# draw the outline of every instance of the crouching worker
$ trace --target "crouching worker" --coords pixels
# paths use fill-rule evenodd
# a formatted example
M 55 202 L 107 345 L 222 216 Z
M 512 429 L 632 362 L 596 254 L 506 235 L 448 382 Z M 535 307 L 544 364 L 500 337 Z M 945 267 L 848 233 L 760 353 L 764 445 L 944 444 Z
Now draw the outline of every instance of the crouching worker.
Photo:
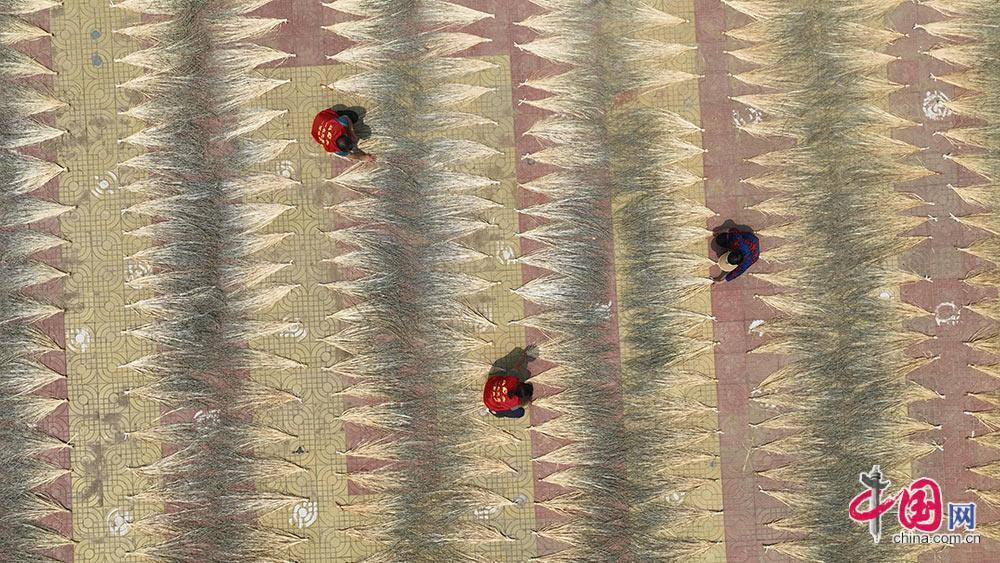
M 351 111 L 338 112 L 331 109 L 327 109 L 317 113 L 312 126 L 312 135 L 315 141 L 323 146 L 326 151 L 351 160 L 374 162 L 375 157 L 362 151 L 357 145 L 359 138 L 354 128 L 354 124 L 358 121 L 358 115 Z
M 494 416 L 505 418 L 521 418 L 525 413 L 524 406 L 530 401 L 533 391 L 533 384 L 520 382 L 517 377 L 509 375 L 495 375 L 488 378 L 484 387 L 483 400 L 485 405 Z
M 723 273 L 713 281 L 732 281 L 741 275 L 753 264 L 759 259 L 759 238 L 752 233 L 741 232 L 736 229 L 730 229 L 730 231 L 718 234 L 715 239 L 716 244 L 723 250 L 718 260 L 718 265 Z

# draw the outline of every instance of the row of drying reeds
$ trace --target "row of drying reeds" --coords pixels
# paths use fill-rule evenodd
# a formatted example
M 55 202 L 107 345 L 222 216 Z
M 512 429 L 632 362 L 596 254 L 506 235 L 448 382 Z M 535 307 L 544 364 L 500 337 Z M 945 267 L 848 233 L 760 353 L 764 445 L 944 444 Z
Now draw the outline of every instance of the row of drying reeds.
M 670 69 L 669 60 L 689 47 L 639 37 L 643 32 L 682 21 L 638 1 L 532 0 L 549 11 L 519 23 L 539 33 L 539 38 L 518 47 L 571 69 L 561 74 L 528 81 L 528 85 L 552 95 L 530 103 L 553 113 L 535 123 L 527 132 L 546 146 L 530 157 L 559 169 L 523 186 L 546 197 L 546 202 L 521 210 L 547 222 L 521 235 L 546 245 L 520 260 L 552 273 L 532 281 L 517 292 L 545 309 L 524 322 L 550 336 L 541 356 L 559 365 L 541 377 L 562 391 L 537 403 L 561 413 L 538 430 L 573 442 L 541 458 L 566 465 L 544 480 L 567 487 L 568 493 L 542 504 L 565 514 L 566 522 L 539 534 L 566 544 L 567 548 L 543 559 L 554 561 L 640 560 L 680 560 L 708 546 L 680 528 L 705 513 L 682 502 L 683 496 L 705 482 L 687 469 L 713 455 L 705 443 L 715 432 L 699 420 L 712 409 L 682 396 L 682 390 L 705 380 L 684 364 L 712 348 L 697 332 L 708 318 L 686 309 L 689 299 L 711 286 L 704 273 L 708 260 L 691 250 L 692 243 L 708 238 L 704 219 L 712 213 L 678 193 L 701 180 L 677 167 L 677 163 L 701 151 L 679 138 L 698 129 L 676 115 L 620 99 L 621 94 L 650 91 L 695 77 Z M 615 292 L 615 233 L 620 249 L 619 324 L 623 346 L 620 362 L 609 302 Z
M 350 223 L 329 235 L 347 251 L 337 256 L 341 279 L 326 285 L 345 296 L 348 306 L 333 315 L 342 330 L 324 340 L 350 355 L 329 369 L 343 380 L 350 402 L 341 419 L 367 438 L 345 454 L 375 460 L 375 467 L 348 475 L 371 494 L 354 497 L 344 509 L 356 516 L 349 530 L 365 542 L 373 561 L 452 561 L 470 558 L 487 542 L 506 538 L 471 518 L 475 507 L 512 504 L 508 499 L 476 485 L 477 477 L 506 467 L 481 456 L 479 446 L 499 433 L 475 414 L 481 402 L 482 383 L 489 366 L 474 363 L 468 356 L 484 343 L 471 335 L 479 319 L 462 301 L 490 285 L 475 276 L 458 273 L 458 268 L 484 258 L 462 241 L 488 226 L 481 214 L 496 204 L 476 194 L 496 181 L 459 170 L 474 160 L 496 154 L 495 150 L 462 137 L 455 128 L 485 124 L 487 119 L 458 109 L 483 95 L 488 89 L 457 83 L 461 77 L 494 66 L 479 60 L 451 56 L 485 39 L 455 30 L 488 15 L 443 1 L 377 0 L 337 0 L 327 6 L 360 18 L 333 25 L 330 30 L 357 43 L 331 58 L 355 66 L 357 73 L 331 86 L 365 100 L 378 164 L 351 168 L 331 181 L 355 195 L 333 210 Z
M 988 234 L 965 251 L 986 260 L 991 267 L 970 278 L 970 282 L 995 290 L 1000 286 L 1000 272 L 996 267 L 1000 249 L 1000 186 L 996 183 L 1000 176 L 1000 4 L 987 0 L 952 0 L 924 2 L 949 18 L 922 25 L 927 32 L 950 41 L 930 51 L 929 55 L 960 67 L 955 73 L 938 78 L 968 91 L 968 95 L 948 104 L 957 114 L 974 119 L 976 125 L 946 130 L 942 134 L 962 149 L 961 154 L 949 156 L 952 160 L 981 176 L 982 180 L 974 185 L 956 189 L 962 197 L 983 207 L 984 211 L 979 215 L 961 218 L 962 222 L 978 227 Z M 970 307 L 992 321 L 993 326 L 967 344 L 977 350 L 1000 358 L 1000 333 L 995 330 L 1000 314 L 1000 302 L 996 296 Z M 978 443 L 987 447 L 1000 448 L 997 411 L 1000 406 L 1000 393 L 995 391 L 975 395 L 988 407 L 973 413 L 989 430 L 972 438 Z M 1000 486 L 974 490 L 982 499 L 992 505 L 1000 507 Z M 1000 480 L 1000 462 L 992 462 L 971 470 L 991 479 Z M 985 534 L 1000 538 L 1000 524 L 976 525 Z M 994 363 L 975 367 L 994 377 L 1000 377 L 998 365 Z
M 154 20 L 118 31 L 148 46 L 122 59 L 145 73 L 120 86 L 142 95 L 145 101 L 126 112 L 147 126 L 124 141 L 146 150 L 121 164 L 141 172 L 143 177 L 128 188 L 146 199 L 126 211 L 151 218 L 151 223 L 128 234 L 150 240 L 150 246 L 134 257 L 155 264 L 154 273 L 131 281 L 129 285 L 150 295 L 129 305 L 151 322 L 129 333 L 153 343 L 156 351 L 128 365 L 148 380 L 131 395 L 160 404 L 162 416 L 152 427 L 135 429 L 129 436 L 163 444 L 165 457 L 138 469 L 150 486 L 135 497 L 165 505 L 164 513 L 142 515 L 134 527 L 148 543 L 135 547 L 132 558 L 174 561 L 219 561 L 284 560 L 283 551 L 296 539 L 261 525 L 258 516 L 298 500 L 270 489 L 268 484 L 301 470 L 296 464 L 258 454 L 256 449 L 288 438 L 280 431 L 259 425 L 255 415 L 295 397 L 251 380 L 249 371 L 290 368 L 291 361 L 248 347 L 250 340 L 286 329 L 286 324 L 253 321 L 251 316 L 281 300 L 293 287 L 269 284 L 266 279 L 283 266 L 265 262 L 254 255 L 284 238 L 284 234 L 261 234 L 261 230 L 288 208 L 284 205 L 246 202 L 255 195 L 289 187 L 292 182 L 270 174 L 250 174 L 250 168 L 277 156 L 290 141 L 252 138 L 250 134 L 281 113 L 251 108 L 252 100 L 284 83 L 254 74 L 257 65 L 284 59 L 288 54 L 253 44 L 253 40 L 279 24 L 280 20 L 247 16 L 267 0 L 126 0 L 116 5 Z
M 622 387 L 625 406 L 626 462 L 632 560 L 686 561 L 714 545 L 695 531 L 719 513 L 683 499 L 700 487 L 713 484 L 707 468 L 718 461 L 717 409 L 694 398 L 697 389 L 715 383 L 704 370 L 704 357 L 714 352 L 712 340 L 705 332 L 713 317 L 693 309 L 700 304 L 692 299 L 709 291 L 712 281 L 705 275 L 710 264 L 703 252 L 704 242 L 710 235 L 704 224 L 712 212 L 696 201 L 689 200 L 679 191 L 701 181 L 678 167 L 678 162 L 702 151 L 679 138 L 697 129 L 691 123 L 657 110 L 630 105 L 612 112 L 611 191 L 623 204 L 616 211 L 616 238 L 622 251 L 618 254 L 620 324 L 623 344 Z
M 758 276 L 779 285 L 781 294 L 763 299 L 780 313 L 770 324 L 771 341 L 756 352 L 785 352 L 791 362 L 764 381 L 755 397 L 772 415 L 756 428 L 781 435 L 757 447 L 757 452 L 779 455 L 779 466 L 759 473 L 764 491 L 790 507 L 788 516 L 770 524 L 791 537 L 767 548 L 794 558 L 831 561 L 892 561 L 907 555 L 906 548 L 887 541 L 874 545 L 866 527 L 849 521 L 845 509 L 859 490 L 858 475 L 878 464 L 897 485 L 909 475 L 908 463 L 929 450 L 910 441 L 911 434 L 929 428 L 908 417 L 907 404 L 930 394 L 907 380 L 907 373 L 928 360 L 908 360 L 906 348 L 924 337 L 906 331 L 905 320 L 924 313 L 882 293 L 913 277 L 897 270 L 892 259 L 905 253 L 917 240 L 904 234 L 921 220 L 900 214 L 915 203 L 894 190 L 894 185 L 927 172 L 901 163 L 915 148 L 888 138 L 890 129 L 908 124 L 879 108 L 897 86 L 884 79 L 889 56 L 883 52 L 894 36 L 882 28 L 881 18 L 899 2 L 875 0 L 845 3 L 835 0 L 726 0 L 754 20 L 729 35 L 754 45 L 731 54 L 758 66 L 736 78 L 765 90 L 737 100 L 765 112 L 764 122 L 744 127 L 750 134 L 791 138 L 795 146 L 753 158 L 768 171 L 748 181 L 772 195 L 757 209 L 791 220 L 769 234 L 783 238 L 781 246 L 763 255 L 785 267 L 779 274 Z
M 67 509 L 35 489 L 66 473 L 42 460 L 41 454 L 66 445 L 39 429 L 37 424 L 65 401 L 35 396 L 32 392 L 63 377 L 42 364 L 41 356 L 62 350 L 34 324 L 59 313 L 60 309 L 26 293 L 29 288 L 63 277 L 64 273 L 34 258 L 34 254 L 63 244 L 65 240 L 26 225 L 61 215 L 70 208 L 31 195 L 63 170 L 57 164 L 22 154 L 18 149 L 56 138 L 63 132 L 46 125 L 32 117 L 59 108 L 62 104 L 43 93 L 34 79 L 54 73 L 14 47 L 18 43 L 45 37 L 49 34 L 20 18 L 52 7 L 56 3 L 9 1 L 0 3 L 0 13 L 6 14 L 0 22 L 0 85 L 5 93 L 1 102 L 4 125 L 0 131 L 0 169 L 4 170 L 0 199 L 0 325 L 0 406 L 0 467 L 4 467 L 0 488 L 3 524 L 0 534 L 0 553 L 6 561 L 44 561 L 42 551 L 71 542 L 39 522 L 46 517 Z

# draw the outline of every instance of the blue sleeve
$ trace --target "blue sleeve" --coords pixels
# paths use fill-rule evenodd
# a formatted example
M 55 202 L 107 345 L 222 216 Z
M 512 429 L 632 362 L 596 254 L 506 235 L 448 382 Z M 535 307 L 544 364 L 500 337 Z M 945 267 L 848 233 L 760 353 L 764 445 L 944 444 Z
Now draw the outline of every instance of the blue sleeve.
M 337 120 L 344 126 L 346 127 L 350 126 L 351 123 L 349 118 L 345 116 L 338 116 Z
M 745 240 L 739 239 L 736 246 L 737 246 L 743 255 L 743 259 L 736 269 L 730 272 L 726 276 L 726 281 L 731 281 L 743 273 L 754 263 L 755 259 L 752 253 L 751 247 Z
M 333 154 L 335 154 L 338 156 L 345 157 L 349 155 L 349 153 L 347 152 L 341 151 L 337 151 Z
M 748 244 L 752 245 L 753 253 L 752 251 L 753 261 L 755 261 L 759 258 L 760 250 L 760 242 L 758 237 L 751 233 L 746 234 Z

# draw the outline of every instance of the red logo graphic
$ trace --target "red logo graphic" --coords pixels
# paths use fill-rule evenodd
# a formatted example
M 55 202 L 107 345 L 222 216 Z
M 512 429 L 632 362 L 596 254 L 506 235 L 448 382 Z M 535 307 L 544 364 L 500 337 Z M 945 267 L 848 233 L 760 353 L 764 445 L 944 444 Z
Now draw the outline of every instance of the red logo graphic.
M 898 518 L 901 524 L 907 530 L 917 530 L 927 533 L 935 532 L 940 528 L 943 517 L 943 512 L 940 487 L 937 482 L 929 478 L 922 478 L 913 482 L 909 488 L 904 488 L 900 494 Z
M 882 475 L 878 466 L 874 466 L 871 472 L 861 474 L 860 481 L 867 489 L 850 501 L 849 514 L 852 519 L 861 523 L 868 522 L 870 533 L 877 544 L 881 535 L 881 516 L 898 504 L 898 519 L 903 528 L 907 530 L 928 533 L 936 532 L 941 526 L 943 518 L 943 508 L 940 485 L 932 478 L 920 478 L 887 499 L 882 500 L 882 491 L 886 489 L 890 483 L 882 480 Z

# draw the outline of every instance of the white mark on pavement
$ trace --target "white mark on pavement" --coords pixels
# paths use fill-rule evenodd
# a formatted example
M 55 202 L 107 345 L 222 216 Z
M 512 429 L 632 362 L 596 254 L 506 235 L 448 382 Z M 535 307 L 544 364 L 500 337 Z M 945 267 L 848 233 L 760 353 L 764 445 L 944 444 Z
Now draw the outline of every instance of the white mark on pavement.
M 938 326 L 946 325 L 950 326 L 954 326 L 958 324 L 960 320 L 961 307 L 951 302 L 945 302 L 938 305 L 935 309 L 935 321 Z
M 933 121 L 940 121 L 952 115 L 952 111 L 946 105 L 951 99 L 943 92 L 934 90 L 926 92 L 923 102 L 923 111 L 926 117 Z

